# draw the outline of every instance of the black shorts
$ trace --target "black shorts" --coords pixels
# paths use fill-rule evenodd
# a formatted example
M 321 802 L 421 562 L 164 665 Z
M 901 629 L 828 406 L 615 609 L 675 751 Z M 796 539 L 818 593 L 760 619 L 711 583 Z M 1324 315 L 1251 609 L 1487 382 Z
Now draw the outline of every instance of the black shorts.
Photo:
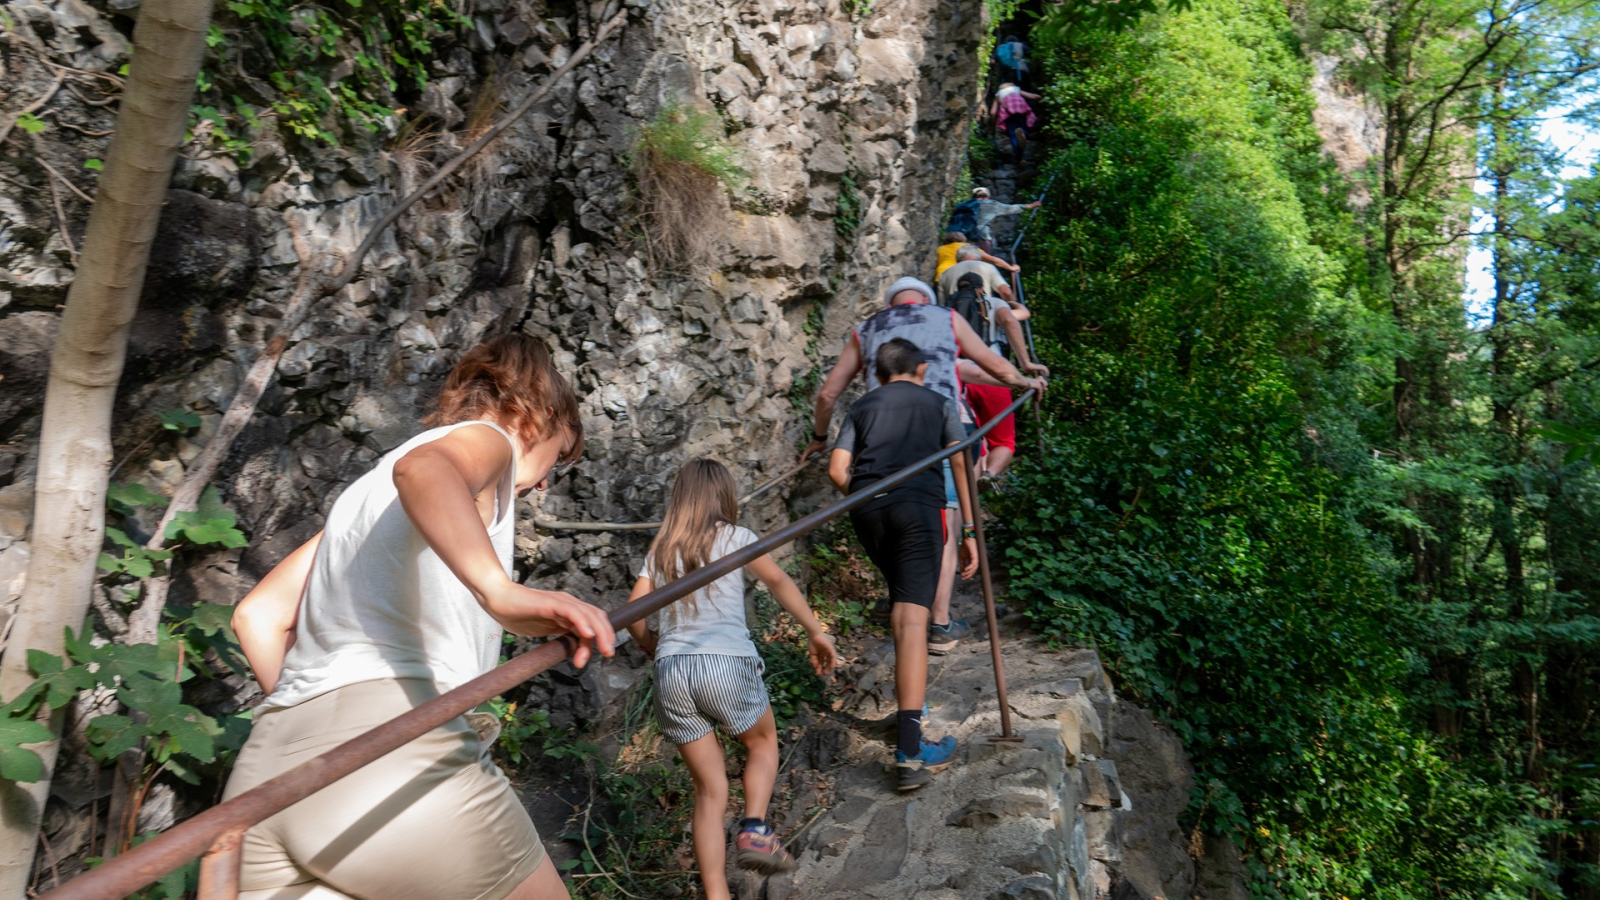
M 859 539 L 868 556 L 881 571 L 886 581 L 891 602 L 912 604 L 930 609 L 937 590 L 944 541 L 942 511 L 936 507 L 919 503 L 891 503 L 880 508 L 851 512 L 851 519 Z

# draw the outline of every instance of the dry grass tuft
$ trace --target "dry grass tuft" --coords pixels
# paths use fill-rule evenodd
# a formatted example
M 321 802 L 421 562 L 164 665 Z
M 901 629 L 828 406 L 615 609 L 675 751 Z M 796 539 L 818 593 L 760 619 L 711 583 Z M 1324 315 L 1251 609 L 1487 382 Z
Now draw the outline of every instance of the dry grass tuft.
M 472 160 L 458 174 L 464 194 L 469 198 L 474 213 L 480 217 L 487 216 L 494 200 L 505 191 L 506 181 L 503 172 L 505 167 L 516 154 L 514 145 L 502 139 L 496 139 Z M 474 97 L 459 138 L 462 147 L 470 146 L 494 126 L 504 109 L 497 72 L 485 80 Z
M 676 103 L 665 106 L 653 121 L 642 127 L 630 153 L 630 164 L 634 177 L 641 237 L 652 266 L 677 271 L 692 271 L 712 266 L 722 238 L 724 191 L 741 183 L 744 175 L 734 150 L 726 144 L 720 120 L 716 116 Z

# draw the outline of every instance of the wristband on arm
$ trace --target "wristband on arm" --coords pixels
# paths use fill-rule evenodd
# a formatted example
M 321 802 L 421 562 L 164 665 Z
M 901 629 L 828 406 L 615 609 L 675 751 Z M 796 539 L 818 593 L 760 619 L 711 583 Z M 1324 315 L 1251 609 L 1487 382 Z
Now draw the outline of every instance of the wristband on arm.
M 963 523 L 961 532 L 963 540 L 976 538 L 975 528 L 973 523 Z

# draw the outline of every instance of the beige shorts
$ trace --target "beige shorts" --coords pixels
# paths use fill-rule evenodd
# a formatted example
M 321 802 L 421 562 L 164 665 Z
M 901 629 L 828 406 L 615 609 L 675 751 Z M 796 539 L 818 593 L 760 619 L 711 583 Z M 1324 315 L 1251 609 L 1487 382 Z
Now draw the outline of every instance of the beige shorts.
M 502 900 L 545 861 L 545 851 L 525 809 L 471 726 L 462 716 L 375 761 L 251 828 L 245 835 L 240 896 L 249 900 L 361 898 L 365 900 Z M 343 687 L 290 708 L 260 714 L 231 774 L 223 799 L 230 798 L 438 695 L 437 686 L 419 679 L 385 679 Z

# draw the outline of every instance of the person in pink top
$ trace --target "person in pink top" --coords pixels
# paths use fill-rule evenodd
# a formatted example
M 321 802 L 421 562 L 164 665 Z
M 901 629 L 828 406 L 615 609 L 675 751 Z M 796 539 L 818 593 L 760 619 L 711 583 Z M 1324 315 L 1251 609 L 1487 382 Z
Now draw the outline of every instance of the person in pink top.
M 997 129 L 1006 133 L 1010 141 L 1013 154 L 1020 159 L 1026 144 L 1027 131 L 1036 125 L 1038 118 L 1027 101 L 1041 99 L 1040 95 L 1023 91 L 1013 83 L 1002 83 L 997 91 L 990 112 Z

